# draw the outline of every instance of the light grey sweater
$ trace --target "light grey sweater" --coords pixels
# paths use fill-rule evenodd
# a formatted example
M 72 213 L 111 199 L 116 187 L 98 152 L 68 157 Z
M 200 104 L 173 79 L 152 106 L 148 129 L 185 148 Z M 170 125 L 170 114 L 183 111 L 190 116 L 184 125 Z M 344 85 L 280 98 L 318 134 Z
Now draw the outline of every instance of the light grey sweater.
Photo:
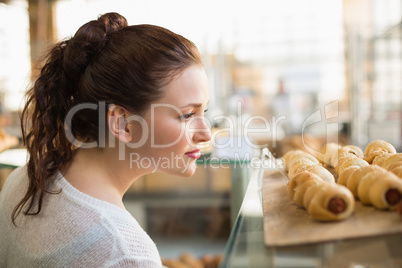
M 17 169 L 8 177 L 4 186 L 0 193 L 0 267 L 90 267 L 162 267 L 160 256 L 154 243 L 129 212 L 105 201 L 96 199 L 77 190 L 59 173 L 55 177 L 53 190 L 61 190 L 60 194 L 46 194 L 44 200 L 41 212 L 35 216 L 26 216 L 21 213 L 16 220 L 17 228 L 11 221 L 11 212 L 25 193 L 28 180 L 26 166 Z

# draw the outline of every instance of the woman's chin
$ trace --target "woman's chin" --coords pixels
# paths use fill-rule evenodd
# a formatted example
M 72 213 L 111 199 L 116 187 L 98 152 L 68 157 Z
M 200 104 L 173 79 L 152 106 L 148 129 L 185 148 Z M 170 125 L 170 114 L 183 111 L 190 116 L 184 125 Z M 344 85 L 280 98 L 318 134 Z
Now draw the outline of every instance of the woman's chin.
M 185 177 L 189 177 L 193 175 L 194 174 L 196 169 L 191 167 L 188 167 L 187 169 L 183 171 L 181 176 Z
M 196 164 L 194 163 L 195 164 L 191 164 L 181 169 L 173 169 L 161 170 L 161 172 L 166 173 L 170 175 L 180 176 L 181 177 L 189 177 L 193 175 L 195 173 L 196 169 Z

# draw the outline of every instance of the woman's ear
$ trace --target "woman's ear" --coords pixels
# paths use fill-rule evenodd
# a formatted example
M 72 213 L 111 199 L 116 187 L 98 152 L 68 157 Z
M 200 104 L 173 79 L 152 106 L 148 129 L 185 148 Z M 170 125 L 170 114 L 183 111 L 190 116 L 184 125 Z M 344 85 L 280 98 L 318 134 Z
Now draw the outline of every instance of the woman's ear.
M 108 111 L 107 119 L 110 132 L 119 140 L 123 142 L 131 142 L 133 138 L 127 123 L 128 123 L 126 119 L 128 118 L 129 114 L 129 112 L 125 109 L 120 106 L 116 105 L 111 105 Z

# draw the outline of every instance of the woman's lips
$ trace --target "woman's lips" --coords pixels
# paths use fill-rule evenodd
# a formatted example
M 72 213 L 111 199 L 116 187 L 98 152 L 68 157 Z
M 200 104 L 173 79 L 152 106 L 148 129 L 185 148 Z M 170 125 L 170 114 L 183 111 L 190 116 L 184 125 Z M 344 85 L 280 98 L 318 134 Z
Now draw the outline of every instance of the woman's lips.
M 200 150 L 198 149 L 195 150 L 190 152 L 185 153 L 185 155 L 193 159 L 197 159 L 200 158 L 201 154 Z

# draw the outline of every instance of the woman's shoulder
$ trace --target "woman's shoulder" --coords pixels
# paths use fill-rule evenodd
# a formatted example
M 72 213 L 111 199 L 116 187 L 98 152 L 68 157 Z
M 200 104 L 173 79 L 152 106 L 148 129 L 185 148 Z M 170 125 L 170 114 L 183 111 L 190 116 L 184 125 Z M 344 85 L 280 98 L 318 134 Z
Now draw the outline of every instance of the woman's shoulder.
M 3 185 L 0 190 L 0 200 L 4 198 L 8 200 L 9 199 L 22 198 L 21 194 L 24 193 L 28 185 L 27 169 L 26 166 L 22 166 L 13 170 L 7 177 Z
M 5 182 L 4 187 L 8 184 L 12 184 L 18 182 L 27 178 L 28 177 L 27 172 L 27 165 L 26 165 L 15 168 L 9 175 L 8 175 Z
M 66 238 L 78 234 L 75 239 L 74 244 L 79 245 L 87 244 L 87 248 L 81 248 L 81 252 L 89 252 L 98 256 L 95 258 L 102 263 L 109 263 L 110 260 L 120 260 L 124 263 L 153 263 L 160 258 L 158 251 L 154 243 L 129 212 L 120 210 L 119 208 L 111 204 L 105 204 L 100 200 L 89 200 L 84 196 L 71 196 L 73 193 L 68 192 L 67 188 L 62 188 L 61 197 L 66 203 L 57 208 L 57 205 L 53 206 L 53 214 L 60 214 L 57 216 L 58 226 L 62 231 L 65 230 L 69 233 Z M 137 267 L 154 267 L 156 266 L 141 265 Z M 57 194 L 53 196 L 57 198 Z

